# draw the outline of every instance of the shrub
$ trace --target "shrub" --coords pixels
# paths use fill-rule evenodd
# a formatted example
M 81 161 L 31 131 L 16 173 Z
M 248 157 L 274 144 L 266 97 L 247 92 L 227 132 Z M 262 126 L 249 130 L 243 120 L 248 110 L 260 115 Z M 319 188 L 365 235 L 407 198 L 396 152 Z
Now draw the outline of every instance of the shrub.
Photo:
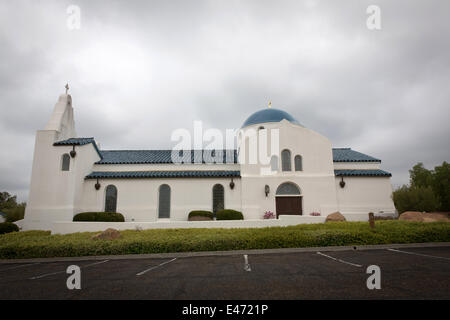
M 21 204 L 14 208 L 4 210 L 4 211 L 6 214 L 6 221 L 9 222 L 14 222 L 20 220 L 24 218 L 25 206 L 24 204 Z
M 243 215 L 241 212 L 233 210 L 227 209 L 219 211 L 216 214 L 216 220 L 244 220 Z
M 18 232 L 19 230 L 18 226 L 16 224 L 8 222 L 3 222 L 5 223 L 0 223 L 0 234 L 3 234 L 13 232 Z
M 125 220 L 122 214 L 118 213 L 110 212 L 83 212 L 85 213 L 80 213 L 74 216 L 73 221 L 88 221 L 93 222 L 91 221 L 102 222 L 124 222 Z
M 209 211 L 197 210 L 193 210 L 195 211 L 191 211 L 188 216 L 189 218 L 197 216 L 203 217 L 207 217 L 213 219 L 213 213 Z
M 263 217 L 263 219 L 274 219 L 276 218 L 274 213 L 270 211 L 266 211 Z
M 414 187 L 402 186 L 393 192 L 393 198 L 395 206 L 400 214 L 406 211 L 417 211 L 424 212 L 422 211 L 431 212 L 436 211 L 440 206 L 439 200 L 436 196 L 431 187 Z
M 122 237 L 111 242 L 97 241 L 92 241 L 91 237 L 97 233 L 85 232 L 61 235 L 57 234 L 50 234 L 50 231 L 23 231 L 0 235 L 0 259 L 88 256 L 127 254 L 136 254 L 237 250 L 312 247 L 349 245 L 347 246 L 428 242 L 445 242 L 450 240 L 450 222 L 432 222 L 428 223 L 391 220 L 392 221 L 377 221 L 376 229 L 372 230 L 367 222 L 354 222 L 307 224 L 285 227 L 224 229 L 218 228 L 155 229 L 141 231 L 129 230 L 121 231 Z

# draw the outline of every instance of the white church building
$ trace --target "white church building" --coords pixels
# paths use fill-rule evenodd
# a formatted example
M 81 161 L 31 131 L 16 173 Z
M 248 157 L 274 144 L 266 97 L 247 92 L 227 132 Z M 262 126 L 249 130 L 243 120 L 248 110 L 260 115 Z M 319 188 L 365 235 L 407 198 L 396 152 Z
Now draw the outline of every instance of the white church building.
M 67 233 L 83 231 L 97 231 L 112 226 L 117 229 L 211 227 L 257 227 L 290 225 L 302 223 L 323 222 L 328 214 L 339 211 L 349 220 L 367 220 L 369 211 L 381 215 L 394 215 L 395 209 L 392 198 L 391 174 L 380 169 L 381 160 L 348 148 L 333 148 L 329 139 L 299 123 L 294 117 L 281 110 L 269 108 L 258 111 L 248 117 L 237 135 L 237 149 L 226 150 L 101 150 L 94 138 L 76 137 L 72 97 L 67 93 L 60 96 L 51 117 L 44 130 L 38 130 L 36 137 L 30 191 L 22 229 L 51 230 L 55 233 Z M 188 213 L 193 210 L 206 210 L 215 212 L 223 208 L 241 211 L 244 217 L 244 221 L 188 221 Z M 99 222 L 72 222 L 74 215 L 81 212 L 101 212 L 121 212 L 126 222 L 103 223 Z M 255 159 L 254 145 L 266 155 L 265 160 Z M 269 211 L 275 214 L 275 219 L 263 219 L 264 214 Z

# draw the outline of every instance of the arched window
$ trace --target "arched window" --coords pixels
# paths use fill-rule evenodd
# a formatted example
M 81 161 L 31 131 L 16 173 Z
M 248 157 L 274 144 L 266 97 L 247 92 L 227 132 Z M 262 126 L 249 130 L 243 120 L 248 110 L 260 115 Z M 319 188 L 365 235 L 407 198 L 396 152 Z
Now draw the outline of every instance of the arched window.
M 303 170 L 302 165 L 302 156 L 298 155 L 296 155 L 294 159 L 295 165 L 295 171 L 301 171 Z
M 117 188 L 113 185 L 109 185 L 106 187 L 105 196 L 105 212 L 116 212 L 117 208 Z
M 278 156 L 274 155 L 271 158 L 270 165 L 271 163 L 271 171 L 278 171 Z
M 282 171 L 291 171 L 291 153 L 289 150 L 285 149 L 286 150 L 283 150 L 281 154 L 282 162 Z
M 69 171 L 70 169 L 70 155 L 68 154 L 64 154 L 62 155 L 61 166 L 61 170 L 64 171 Z
M 170 206 L 171 190 L 169 186 L 170 185 L 164 184 L 160 186 L 159 191 L 159 208 L 158 217 L 161 218 L 170 218 Z
M 217 184 L 213 186 L 213 212 L 214 214 L 219 211 L 224 209 L 224 188 L 221 184 Z
M 288 182 L 281 184 L 277 189 L 276 191 L 276 195 L 299 195 L 301 194 L 300 190 L 295 184 Z

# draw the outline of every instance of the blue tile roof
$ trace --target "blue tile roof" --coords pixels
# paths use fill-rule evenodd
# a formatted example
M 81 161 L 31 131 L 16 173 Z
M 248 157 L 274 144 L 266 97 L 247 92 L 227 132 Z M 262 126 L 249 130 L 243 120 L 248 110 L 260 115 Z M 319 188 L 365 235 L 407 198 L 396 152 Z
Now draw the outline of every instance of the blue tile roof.
M 109 150 L 103 151 L 101 151 L 102 156 L 102 160 L 98 161 L 97 164 L 168 164 L 172 163 L 172 150 Z M 211 156 L 211 151 L 207 150 L 190 150 L 187 158 L 189 163 L 214 163 L 214 157 Z M 214 156 L 219 157 L 224 161 L 221 163 L 237 163 L 237 154 L 236 150 L 216 150 Z
M 333 161 L 336 162 L 381 162 L 381 160 L 375 158 L 365 154 L 355 151 L 350 148 L 333 148 Z
M 95 141 L 93 137 L 89 137 L 91 138 L 70 138 L 66 140 L 60 141 L 54 143 L 55 146 L 68 145 L 85 145 L 91 143 L 95 143 Z
M 80 146 L 92 143 L 101 158 L 96 164 L 168 164 L 172 163 L 172 150 L 99 150 L 94 139 L 93 137 L 88 138 L 72 138 L 54 143 L 55 146 L 66 146 L 71 145 L 76 146 Z M 333 162 L 382 162 L 380 160 L 365 154 L 355 151 L 350 148 L 333 148 Z M 214 159 L 209 150 L 191 150 L 188 158 L 190 163 L 214 163 Z M 214 155 L 219 156 L 223 159 L 223 163 L 237 163 L 237 150 L 216 150 Z
M 254 113 L 248 117 L 242 126 L 242 128 L 250 125 L 257 124 L 272 122 L 279 122 L 285 119 L 295 124 L 300 125 L 300 123 L 292 116 L 288 113 L 282 110 L 269 108 L 271 109 L 266 109 L 260 110 Z
M 388 177 L 392 176 L 392 174 L 383 170 L 378 169 L 372 170 L 368 170 L 348 169 L 343 169 L 341 170 L 334 170 L 335 174 L 335 176 L 383 176 Z
M 88 137 L 90 138 L 69 138 L 69 139 L 56 142 L 52 145 L 57 146 L 81 146 L 86 145 L 92 143 L 96 151 L 100 158 L 100 159 L 104 159 L 99 149 L 98 148 L 94 138 L 92 137 Z
M 139 171 L 117 172 L 93 172 L 85 177 L 85 179 L 96 179 L 100 178 L 104 179 L 108 179 L 139 178 L 204 178 L 229 177 L 240 177 L 240 171 L 219 171 L 214 171 Z

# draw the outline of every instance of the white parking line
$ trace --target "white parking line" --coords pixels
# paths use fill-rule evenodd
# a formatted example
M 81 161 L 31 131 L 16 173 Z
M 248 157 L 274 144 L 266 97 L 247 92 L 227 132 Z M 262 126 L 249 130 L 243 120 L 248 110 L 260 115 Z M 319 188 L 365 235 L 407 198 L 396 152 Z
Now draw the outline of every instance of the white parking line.
M 450 260 L 450 258 L 446 257 L 437 256 L 424 254 L 417 253 L 404 251 L 395 249 L 386 249 L 389 251 L 403 253 L 407 254 L 420 256 L 434 258 L 449 260 Z
M 316 253 L 320 255 L 331 259 L 342 263 L 351 265 L 357 267 L 362 267 L 362 265 L 356 264 L 349 262 L 336 258 L 333 257 L 322 253 L 320 252 L 318 252 Z
M 29 278 L 31 280 L 41 279 L 42 278 L 53 275 L 64 273 L 67 271 L 65 270 L 63 271 L 61 271 L 50 273 L 45 274 Z M 95 265 L 102 264 L 107 262 L 110 260 L 106 260 L 102 261 L 93 263 L 80 267 L 80 269 Z
M 178 258 L 174 258 L 174 259 L 164 262 L 156 266 L 154 266 L 143 271 L 136 274 L 136 276 L 140 276 L 146 273 L 159 267 L 174 261 Z
M 26 267 L 36 265 L 41 263 L 30 263 L 32 264 L 28 264 L 16 266 L 8 268 L 2 269 L 1 268 L 0 272 L 10 270 L 16 269 L 24 267 Z
M 250 272 L 251 270 L 250 263 L 249 265 L 248 259 L 248 255 L 244 255 L 244 270 Z

